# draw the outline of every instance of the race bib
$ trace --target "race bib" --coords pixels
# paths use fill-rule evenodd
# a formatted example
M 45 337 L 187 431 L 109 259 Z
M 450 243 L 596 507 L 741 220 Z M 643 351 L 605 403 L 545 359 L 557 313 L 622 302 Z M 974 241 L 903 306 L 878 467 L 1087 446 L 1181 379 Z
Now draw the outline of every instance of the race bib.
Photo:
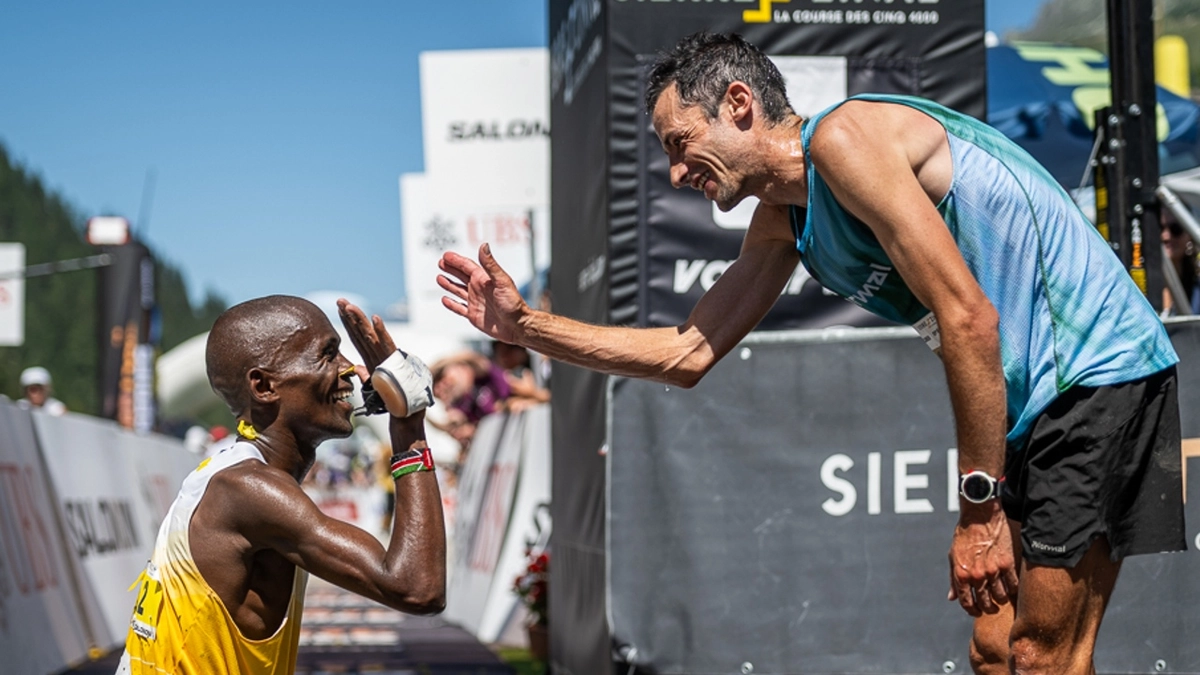
M 156 636 L 156 627 L 161 613 L 163 598 L 162 584 L 157 566 L 151 561 L 131 588 L 137 587 L 140 581 L 140 587 L 137 592 L 137 598 L 131 623 L 131 630 L 145 640 L 154 640 Z
M 940 357 L 941 346 L 940 339 L 940 333 L 937 320 L 934 314 L 931 312 L 913 325 L 914 328 L 925 343 L 932 351 Z

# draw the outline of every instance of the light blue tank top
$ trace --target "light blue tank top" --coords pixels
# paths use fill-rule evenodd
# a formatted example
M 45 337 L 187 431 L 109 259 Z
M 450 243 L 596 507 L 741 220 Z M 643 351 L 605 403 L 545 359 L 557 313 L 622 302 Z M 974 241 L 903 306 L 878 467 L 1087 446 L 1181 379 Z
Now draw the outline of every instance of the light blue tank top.
M 1055 180 L 1029 155 L 996 130 L 971 117 L 917 97 L 861 94 L 853 99 L 908 105 L 934 118 L 946 129 L 953 162 L 953 184 L 937 206 L 971 272 L 1000 314 L 1000 347 L 1007 388 L 1008 442 L 1011 451 L 1023 448 L 1034 419 L 1062 392 L 1073 386 L 1107 386 L 1141 378 L 1173 365 L 1178 359 L 1160 320 L 1104 239 Z M 811 161 L 806 159 L 809 191 L 807 214 L 795 207 L 791 208 L 792 225 L 803 265 L 824 287 L 887 319 L 917 326 L 930 314 L 902 280 L 870 229 L 840 206 Z M 801 139 L 807 157 L 813 131 L 834 105 L 804 123 Z

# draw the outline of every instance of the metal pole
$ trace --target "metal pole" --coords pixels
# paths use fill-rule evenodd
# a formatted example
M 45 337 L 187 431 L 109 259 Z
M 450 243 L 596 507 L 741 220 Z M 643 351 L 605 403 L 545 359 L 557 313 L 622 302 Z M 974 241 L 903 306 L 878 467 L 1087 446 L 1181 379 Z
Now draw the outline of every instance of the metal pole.
M 1116 152 L 1117 164 L 1116 179 L 1109 187 L 1113 207 L 1110 223 L 1118 253 L 1132 276 L 1156 310 L 1161 310 L 1163 282 L 1158 205 L 1154 192 L 1159 182 L 1156 127 L 1156 88 L 1154 80 L 1153 19 L 1153 0 L 1107 0 L 1107 8 L 1112 107 L 1108 122 L 1115 122 L 1118 133 L 1108 141 Z
M 62 272 L 74 271 L 109 266 L 112 262 L 112 257 L 108 254 L 99 254 L 85 257 L 32 265 L 21 269 L 8 272 L 0 273 L 0 280 L 15 278 L 26 278 L 49 275 Z

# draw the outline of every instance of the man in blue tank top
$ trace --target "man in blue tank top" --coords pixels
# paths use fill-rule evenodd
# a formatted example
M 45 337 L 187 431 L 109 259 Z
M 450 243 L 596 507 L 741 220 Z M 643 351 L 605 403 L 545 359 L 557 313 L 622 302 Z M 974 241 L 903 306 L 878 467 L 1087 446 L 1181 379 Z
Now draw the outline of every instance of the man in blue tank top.
M 781 74 L 765 55 L 736 35 L 698 34 L 684 39 L 654 65 L 647 81 L 646 108 L 669 159 L 672 184 L 697 189 L 726 212 L 751 194 L 760 200 L 739 256 L 678 328 L 635 328 L 589 325 L 529 308 L 484 245 L 478 263 L 449 252 L 440 263 L 445 306 L 497 340 L 524 346 L 561 361 L 617 375 L 692 386 L 761 321 L 800 262 L 822 285 L 880 316 L 913 325 L 943 361 L 955 418 L 960 472 L 960 516 L 950 551 L 950 595 L 976 620 L 970 655 L 976 672 L 1093 673 L 1092 653 L 1104 610 L 1124 556 L 1184 548 L 1175 353 L 1157 316 L 1103 240 L 1051 177 L 1024 152 L 985 124 L 923 99 L 897 96 L 858 96 L 804 121 L 790 108 Z

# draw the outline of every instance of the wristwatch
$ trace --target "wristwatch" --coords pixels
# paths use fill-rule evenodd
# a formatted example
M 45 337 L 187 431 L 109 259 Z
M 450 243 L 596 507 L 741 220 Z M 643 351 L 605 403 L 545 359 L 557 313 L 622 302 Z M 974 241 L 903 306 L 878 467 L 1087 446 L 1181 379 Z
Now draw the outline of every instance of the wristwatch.
M 970 503 L 981 504 L 999 496 L 999 485 L 1004 479 L 997 479 L 980 470 L 974 470 L 961 476 L 959 484 L 959 494 Z

